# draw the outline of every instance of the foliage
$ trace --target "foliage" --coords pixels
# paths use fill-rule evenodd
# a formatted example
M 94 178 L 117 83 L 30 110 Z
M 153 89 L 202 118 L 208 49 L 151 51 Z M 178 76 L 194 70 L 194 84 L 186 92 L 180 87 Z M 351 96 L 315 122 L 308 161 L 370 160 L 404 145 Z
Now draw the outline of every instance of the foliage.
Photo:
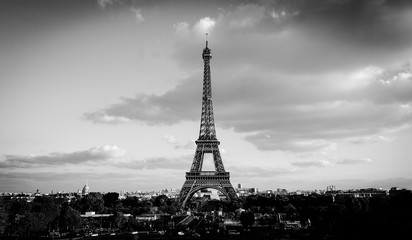
M 104 205 L 106 207 L 113 208 L 111 207 L 115 206 L 118 201 L 119 197 L 119 193 L 114 192 L 110 192 L 103 195 Z
M 8 216 L 6 208 L 6 203 L 4 199 L 2 198 L 0 198 L 0 234 L 1 234 L 5 231 L 8 219 Z
M 125 221 L 124 214 L 120 212 L 115 212 L 112 217 L 112 221 L 113 227 L 118 228 L 120 228 L 124 222 Z
M 80 213 L 76 210 L 66 204 L 67 205 L 64 205 L 60 213 L 59 224 L 60 222 L 60 228 L 62 229 L 69 230 L 73 230 L 78 227 L 80 226 L 81 222 Z
M 168 205 L 169 199 L 166 195 L 160 195 L 156 197 L 154 201 L 154 204 L 152 205 L 159 207 Z
M 240 221 L 242 225 L 246 228 L 247 228 L 252 225 L 254 224 L 255 220 L 254 213 L 250 211 L 244 211 L 246 212 L 242 212 L 240 216 Z
M 83 213 L 93 211 L 98 213 L 102 213 L 104 210 L 104 202 L 103 197 L 101 193 L 95 193 L 93 192 L 80 199 L 80 204 L 79 209 L 80 207 L 80 212 Z

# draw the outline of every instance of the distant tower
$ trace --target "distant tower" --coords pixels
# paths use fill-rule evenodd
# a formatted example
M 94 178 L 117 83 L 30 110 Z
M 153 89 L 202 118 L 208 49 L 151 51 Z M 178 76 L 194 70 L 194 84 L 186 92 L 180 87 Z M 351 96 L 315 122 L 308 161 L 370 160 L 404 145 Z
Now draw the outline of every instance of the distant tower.
M 88 195 L 89 193 L 89 189 L 88 182 L 85 183 L 87 184 L 83 187 L 82 194 L 83 195 Z
M 179 202 L 182 207 L 185 207 L 187 202 L 197 191 L 208 188 L 212 188 L 217 190 L 224 194 L 230 201 L 237 197 L 234 189 L 230 181 L 230 176 L 229 172 L 226 172 L 220 155 L 219 146 L 220 142 L 217 140 L 216 135 L 213 111 L 210 67 L 211 51 L 208 47 L 208 41 L 206 41 L 206 46 L 203 51 L 202 57 L 204 62 L 204 74 L 203 83 L 202 106 L 200 129 L 199 137 L 196 143 L 197 147 L 190 172 L 186 172 L 186 180 L 180 192 Z M 205 152 L 213 155 L 215 171 L 202 171 L 203 161 Z

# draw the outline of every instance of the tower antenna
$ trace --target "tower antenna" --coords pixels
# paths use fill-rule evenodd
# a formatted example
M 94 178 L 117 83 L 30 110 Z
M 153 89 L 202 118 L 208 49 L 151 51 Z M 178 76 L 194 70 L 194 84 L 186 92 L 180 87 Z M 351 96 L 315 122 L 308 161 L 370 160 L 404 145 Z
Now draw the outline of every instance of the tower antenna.
M 206 33 L 206 49 L 208 46 L 208 33 Z

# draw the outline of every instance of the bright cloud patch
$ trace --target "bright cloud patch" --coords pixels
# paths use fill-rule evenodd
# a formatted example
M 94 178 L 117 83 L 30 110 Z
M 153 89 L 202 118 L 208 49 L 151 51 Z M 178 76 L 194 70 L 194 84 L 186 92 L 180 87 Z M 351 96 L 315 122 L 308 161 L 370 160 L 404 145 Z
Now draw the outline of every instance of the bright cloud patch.
M 211 31 L 215 24 L 216 23 L 214 19 L 209 17 L 207 17 L 200 19 L 194 26 L 194 30 L 198 32 L 201 35 L 207 33 Z
M 173 26 L 174 31 L 177 36 L 183 39 L 193 39 L 194 36 L 197 39 L 205 39 L 206 32 L 207 33 L 211 33 L 216 23 L 216 20 L 210 17 L 206 17 L 199 19 L 191 28 L 189 24 L 190 23 L 184 22 L 175 23 Z

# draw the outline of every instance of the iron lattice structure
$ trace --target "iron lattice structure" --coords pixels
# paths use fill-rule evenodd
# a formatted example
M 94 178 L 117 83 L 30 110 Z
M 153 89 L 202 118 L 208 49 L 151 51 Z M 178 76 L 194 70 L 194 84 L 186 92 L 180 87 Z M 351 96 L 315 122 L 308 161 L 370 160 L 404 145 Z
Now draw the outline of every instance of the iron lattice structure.
M 203 52 L 202 57 L 204 61 L 204 74 L 203 83 L 202 106 L 200 129 L 199 137 L 196 143 L 197 147 L 190 172 L 186 172 L 186 180 L 181 190 L 180 195 L 179 202 L 182 207 L 185 207 L 187 202 L 193 194 L 202 189 L 208 188 L 212 188 L 217 190 L 224 194 L 230 201 L 237 197 L 234 189 L 230 181 L 230 175 L 228 171 L 226 173 L 222 160 L 219 149 L 220 142 L 217 140 L 215 126 L 213 110 L 212 97 L 211 76 L 210 67 L 211 51 L 208 47 L 208 43 L 206 40 L 206 46 Z M 202 171 L 203 161 L 205 153 L 212 154 L 214 163 L 215 171 Z

